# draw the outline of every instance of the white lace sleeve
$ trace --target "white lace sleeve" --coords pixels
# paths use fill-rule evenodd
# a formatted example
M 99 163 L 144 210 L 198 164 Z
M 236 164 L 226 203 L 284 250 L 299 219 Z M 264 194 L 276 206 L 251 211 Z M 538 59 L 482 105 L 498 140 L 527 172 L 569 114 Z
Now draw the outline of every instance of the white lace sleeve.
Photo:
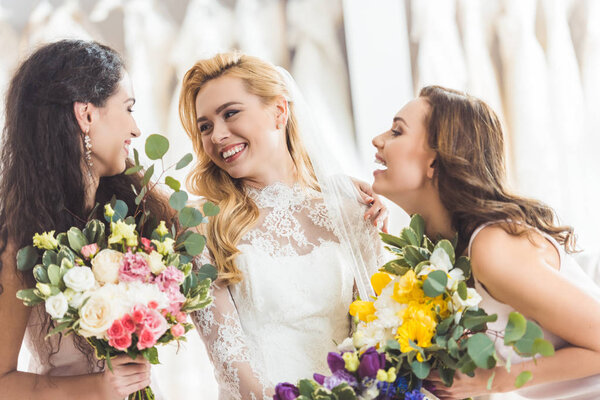
M 216 379 L 219 385 L 219 399 L 222 400 L 271 399 L 274 391 L 271 384 L 267 383 L 258 361 L 254 358 L 246 343 L 245 337 L 236 308 L 228 287 L 214 285 L 213 290 L 214 302 L 207 308 L 192 313 L 192 319 L 205 345 L 215 371 Z M 211 261 L 205 253 L 194 260 L 195 265 L 201 265 Z

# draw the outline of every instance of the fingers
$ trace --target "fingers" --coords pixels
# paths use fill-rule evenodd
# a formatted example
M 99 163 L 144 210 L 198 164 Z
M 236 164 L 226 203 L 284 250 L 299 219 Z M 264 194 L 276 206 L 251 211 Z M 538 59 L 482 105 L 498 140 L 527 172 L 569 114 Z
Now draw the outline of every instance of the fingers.
M 149 365 L 149 363 L 147 359 L 140 355 L 134 359 L 129 356 L 125 354 L 121 354 L 114 357 L 111 357 L 111 364 L 114 366 L 112 367 L 125 364 L 145 364 Z

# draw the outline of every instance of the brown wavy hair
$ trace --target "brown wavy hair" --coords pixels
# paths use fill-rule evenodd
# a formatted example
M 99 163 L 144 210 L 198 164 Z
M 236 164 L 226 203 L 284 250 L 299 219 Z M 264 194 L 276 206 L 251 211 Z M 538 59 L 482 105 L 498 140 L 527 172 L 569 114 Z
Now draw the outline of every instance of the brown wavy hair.
M 288 99 L 288 118 L 286 126 L 286 135 L 287 147 L 295 166 L 299 182 L 306 186 L 317 190 L 317 183 L 312 165 L 301 139 L 292 99 L 283 78 L 273 65 L 258 58 L 235 52 L 218 54 L 211 58 L 199 61 L 185 73 L 179 103 L 179 110 L 181 121 L 188 135 L 192 141 L 197 160 L 187 178 L 187 187 L 190 192 L 217 204 L 220 208 L 220 213 L 209 221 L 203 232 L 207 238 L 207 246 L 219 272 L 219 280 L 226 284 L 238 283 L 242 278 L 242 274 L 235 264 L 235 258 L 239 252 L 237 245 L 242 237 L 257 221 L 259 213 L 257 206 L 246 194 L 241 179 L 234 179 L 213 163 L 204 150 L 198 126 L 195 104 L 197 95 L 208 81 L 224 76 L 234 77 L 242 80 L 247 91 L 252 94 L 258 96 L 265 105 L 271 105 L 280 95 Z
M 441 201 L 451 215 L 452 228 L 458 233 L 457 253 L 461 253 L 467 248 L 471 235 L 478 226 L 487 222 L 506 220 L 515 221 L 516 223 L 500 225 L 510 234 L 520 235 L 530 231 L 518 223 L 523 223 L 548 234 L 554 238 L 570 252 L 574 251 L 575 239 L 572 227 L 556 225 L 556 214 L 552 208 L 537 200 L 519 196 L 512 193 L 507 189 L 503 130 L 496 114 L 485 102 L 477 98 L 458 91 L 438 86 L 426 86 L 418 94 L 429 104 L 429 111 L 425 119 L 425 125 L 428 137 L 428 145 L 437 153 L 434 178 L 438 186 Z

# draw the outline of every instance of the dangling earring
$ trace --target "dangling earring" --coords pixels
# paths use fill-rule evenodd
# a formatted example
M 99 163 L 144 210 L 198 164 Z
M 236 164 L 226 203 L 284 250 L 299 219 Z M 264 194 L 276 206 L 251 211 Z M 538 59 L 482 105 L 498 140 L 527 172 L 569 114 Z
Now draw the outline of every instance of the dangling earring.
M 278 130 L 282 128 L 282 124 L 280 123 L 279 122 L 276 126 L 276 127 Z
M 85 132 L 84 138 L 85 148 L 85 156 L 86 162 L 89 168 L 88 174 L 91 179 L 92 173 L 91 175 L 91 170 L 93 166 L 93 163 L 91 159 L 92 148 L 91 139 L 89 135 L 89 127 L 88 127 Z

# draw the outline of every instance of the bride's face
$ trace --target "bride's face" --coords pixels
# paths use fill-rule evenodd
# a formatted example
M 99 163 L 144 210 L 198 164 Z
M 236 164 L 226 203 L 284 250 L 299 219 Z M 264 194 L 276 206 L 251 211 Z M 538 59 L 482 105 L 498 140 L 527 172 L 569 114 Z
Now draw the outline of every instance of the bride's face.
M 235 178 L 259 182 L 275 168 L 280 168 L 277 164 L 282 152 L 288 153 L 285 141 L 285 131 L 276 129 L 281 118 L 279 104 L 265 105 L 261 98 L 247 91 L 241 79 L 228 76 L 222 76 L 207 83 L 199 92 L 195 101 L 198 128 L 205 152 L 216 165 Z
M 377 150 L 375 157 L 377 162 L 383 167 L 374 171 L 374 177 L 373 190 L 395 202 L 409 212 L 416 206 L 433 186 L 432 182 L 434 170 L 433 165 L 436 154 L 428 145 L 425 121 L 429 106 L 424 99 L 418 98 L 408 103 L 395 115 L 391 128 L 387 131 L 375 137 L 372 142 Z

